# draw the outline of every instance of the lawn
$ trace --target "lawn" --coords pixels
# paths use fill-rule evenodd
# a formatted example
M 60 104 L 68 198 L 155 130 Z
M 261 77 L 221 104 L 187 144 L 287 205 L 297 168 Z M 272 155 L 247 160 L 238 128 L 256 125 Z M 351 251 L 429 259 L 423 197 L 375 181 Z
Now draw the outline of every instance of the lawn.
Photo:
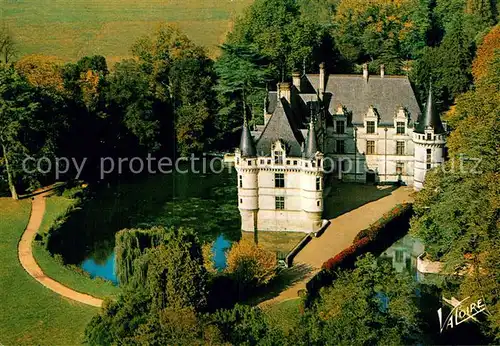
M 299 307 L 301 303 L 301 299 L 297 298 L 284 301 L 270 306 L 265 308 L 264 312 L 269 322 L 280 329 L 286 334 L 292 329 L 298 326 L 300 319 L 301 314 Z
M 305 237 L 306 233 L 298 232 L 285 232 L 263 231 L 258 231 L 258 244 L 265 249 L 283 254 L 287 254 Z M 254 232 L 242 232 L 242 239 L 245 239 L 253 241 L 254 239 Z
M 206 46 L 211 56 L 217 55 L 217 45 L 222 43 L 227 33 L 231 28 L 235 19 L 253 0 L 171 0 L 167 1 L 155 0 L 134 1 L 130 0 L 95 0 L 91 1 L 77 0 L 48 0 L 26 1 L 1 0 L 1 21 L 5 23 L 13 34 L 18 45 L 19 56 L 27 54 L 41 54 L 57 56 L 65 60 L 75 60 L 83 56 L 97 54 L 106 56 L 110 62 L 115 62 L 130 55 L 129 46 L 139 37 L 152 31 L 158 24 L 168 22 L 176 25 L 198 44 Z
M 115 286 L 110 282 L 99 278 L 93 279 L 79 272 L 68 266 L 64 266 L 49 254 L 49 252 L 40 244 L 34 241 L 33 248 L 33 255 L 45 274 L 57 281 L 79 292 L 86 293 L 99 298 L 113 297 L 118 294 L 119 288 Z M 68 207 L 69 207 L 76 201 L 71 199 L 60 196 L 52 196 L 46 199 L 46 209 L 41 227 L 39 233 L 45 233 L 49 228 L 57 217 L 64 214 Z
M 98 309 L 70 301 L 45 288 L 28 275 L 20 265 L 17 255 L 17 245 L 28 221 L 30 212 L 30 200 L 14 201 L 7 198 L 0 198 L 0 260 L 2 264 L 0 268 L 0 344 L 11 345 L 75 345 L 81 343 L 84 329 L 91 317 L 97 313 Z

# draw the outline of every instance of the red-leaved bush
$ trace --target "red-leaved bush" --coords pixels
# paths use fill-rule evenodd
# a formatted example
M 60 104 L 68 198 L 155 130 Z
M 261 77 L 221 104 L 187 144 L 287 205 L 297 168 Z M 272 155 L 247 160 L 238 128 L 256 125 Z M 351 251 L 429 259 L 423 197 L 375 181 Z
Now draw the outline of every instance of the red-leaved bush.
M 361 239 L 352 245 L 328 260 L 324 264 L 323 262 L 322 268 L 329 271 L 335 270 L 339 268 L 348 261 L 351 262 L 355 261 L 356 258 L 364 252 L 363 250 L 368 246 L 370 242 L 369 238 L 366 237 Z

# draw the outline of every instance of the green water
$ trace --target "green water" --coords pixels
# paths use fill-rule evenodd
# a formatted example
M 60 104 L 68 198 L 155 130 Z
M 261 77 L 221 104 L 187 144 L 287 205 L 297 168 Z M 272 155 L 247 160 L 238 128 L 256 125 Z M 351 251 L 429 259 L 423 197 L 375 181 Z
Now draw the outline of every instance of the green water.
M 227 246 L 227 242 L 238 240 L 241 236 L 240 219 L 237 202 L 236 174 L 234 168 L 227 166 L 221 173 L 196 173 L 192 172 L 127 178 L 110 185 L 94 186 L 88 200 L 84 203 L 83 208 L 71 216 L 63 226 L 66 228 L 59 239 L 54 238 L 52 252 L 60 253 L 67 263 L 77 264 L 96 276 L 104 276 L 100 267 L 106 268 L 105 273 L 113 271 L 114 266 L 112 258 L 114 249 L 115 233 L 124 228 L 147 228 L 156 225 L 192 228 L 197 234 L 201 242 L 213 242 L 222 236 L 221 247 Z

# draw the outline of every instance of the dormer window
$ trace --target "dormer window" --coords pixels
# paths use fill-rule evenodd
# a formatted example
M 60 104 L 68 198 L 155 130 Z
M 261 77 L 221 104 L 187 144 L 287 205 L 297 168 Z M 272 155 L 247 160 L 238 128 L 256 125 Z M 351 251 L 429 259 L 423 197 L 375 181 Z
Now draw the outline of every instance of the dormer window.
M 369 134 L 374 134 L 375 132 L 375 121 L 367 121 L 366 124 L 366 132 Z
M 283 163 L 283 152 L 281 151 L 274 151 L 274 163 L 278 165 L 282 165 Z
M 402 135 L 405 134 L 406 131 L 404 130 L 406 129 L 405 122 L 399 122 L 399 120 L 396 124 L 396 132 L 398 135 Z
M 427 133 L 427 140 L 432 140 L 432 134 L 431 133 Z
M 394 119 L 394 126 L 396 129 L 396 134 L 399 135 L 405 135 L 406 131 L 406 127 L 408 126 L 408 114 L 404 108 L 400 107 L 398 110 L 396 115 Z
M 343 120 L 340 120 L 336 121 L 336 133 L 339 134 L 344 134 L 345 132 L 345 122 Z

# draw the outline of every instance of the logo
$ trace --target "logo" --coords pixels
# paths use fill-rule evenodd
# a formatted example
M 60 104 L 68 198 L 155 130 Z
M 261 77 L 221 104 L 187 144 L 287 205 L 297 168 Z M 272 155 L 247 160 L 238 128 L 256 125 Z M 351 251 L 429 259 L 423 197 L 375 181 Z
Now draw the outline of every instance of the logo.
M 437 312 L 438 314 L 440 326 L 440 333 L 447 329 L 451 329 L 469 320 L 472 320 L 476 322 L 479 322 L 475 316 L 481 313 L 488 314 L 485 303 L 484 303 L 483 299 L 479 299 L 466 305 L 466 303 L 470 298 L 469 296 L 461 301 L 453 297 L 449 300 L 443 297 L 443 300 L 453 308 L 443 323 L 442 308 L 439 308 Z

